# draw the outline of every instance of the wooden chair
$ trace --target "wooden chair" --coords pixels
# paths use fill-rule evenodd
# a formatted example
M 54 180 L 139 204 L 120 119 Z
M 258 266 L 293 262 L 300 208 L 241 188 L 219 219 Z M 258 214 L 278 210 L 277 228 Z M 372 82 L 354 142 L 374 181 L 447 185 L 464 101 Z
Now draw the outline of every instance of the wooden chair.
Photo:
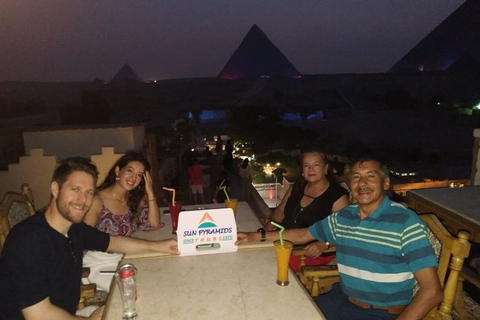
M 477 288 L 480 289 L 480 276 L 476 273 L 464 266 L 461 273 L 459 278 L 459 282 L 457 288 L 457 294 L 463 294 L 464 301 L 464 305 L 466 312 L 466 317 L 465 319 L 469 320 L 473 320 L 480 319 L 480 305 L 471 297 L 467 294 L 463 292 L 463 284 L 465 280 L 470 283 Z
M 452 236 L 446 229 L 434 214 L 423 214 L 419 216 L 425 222 L 429 229 L 429 239 L 437 256 L 439 266 L 437 271 L 444 293 L 444 297 L 439 306 L 431 310 L 425 319 L 452 319 L 452 314 L 461 319 L 470 319 L 464 305 L 461 288 L 461 283 L 463 280 L 460 276 L 464 260 L 468 256 L 470 249 L 470 243 L 468 242 L 469 234 L 463 231 L 459 232 L 458 238 Z M 327 291 L 329 286 L 338 281 L 338 271 L 331 267 L 327 270 L 321 270 L 322 265 L 314 267 L 301 267 L 299 274 L 300 279 L 302 283 L 306 283 L 306 287 L 311 293 L 314 296 Z M 414 293 L 419 289 L 415 288 Z
M 9 191 L 5 193 L 5 194 L 0 205 L 0 251 L 3 247 L 4 243 L 7 236 L 10 231 L 16 224 L 34 214 L 35 210 L 33 205 L 29 198 L 26 194 L 13 191 Z M 28 186 L 27 184 L 24 190 L 27 191 L 29 190 Z
M 306 261 L 305 250 L 302 248 L 294 248 L 292 255 L 296 256 L 300 256 L 300 268 L 297 274 L 301 282 L 307 289 L 311 294 L 312 296 L 316 296 L 320 294 L 326 293 L 333 284 L 339 281 L 338 270 L 337 265 L 323 265 L 307 266 L 305 262 Z M 331 253 L 336 251 L 336 246 L 332 246 L 323 252 L 326 253 Z
M 458 233 L 458 238 L 452 236 L 434 214 L 421 214 L 420 216 L 429 228 L 429 238 L 438 260 L 439 265 L 437 271 L 444 293 L 444 297 L 438 308 L 432 309 L 425 319 L 452 319 L 452 313 L 461 319 L 466 319 L 467 315 L 463 302 L 462 292 L 458 292 L 457 286 L 460 282 L 459 276 L 463 266 L 464 260 L 469 255 L 470 249 L 470 244 L 468 241 L 469 233 L 462 231 Z

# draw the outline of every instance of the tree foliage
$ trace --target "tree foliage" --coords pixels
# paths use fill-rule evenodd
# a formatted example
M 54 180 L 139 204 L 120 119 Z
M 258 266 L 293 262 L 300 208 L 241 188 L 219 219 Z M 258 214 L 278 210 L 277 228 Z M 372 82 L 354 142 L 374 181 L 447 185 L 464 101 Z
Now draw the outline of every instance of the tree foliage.
M 231 112 L 231 116 L 229 122 L 229 135 L 235 139 L 250 142 L 255 142 L 252 147 L 256 152 L 266 150 L 268 150 L 277 139 L 282 127 L 279 122 L 281 121 L 280 113 L 273 109 L 266 107 L 243 106 L 235 108 Z
M 183 150 L 187 148 L 187 147 L 191 147 L 196 146 L 196 128 L 194 120 L 185 117 L 183 118 L 176 119 L 172 127 L 174 131 L 174 145 Z
M 239 107 L 231 111 L 231 115 L 229 123 L 229 135 L 234 137 L 235 141 L 254 142 L 252 148 L 254 152 L 264 152 L 273 149 L 294 149 L 315 143 L 318 134 L 312 130 L 294 126 L 286 127 L 281 124 L 281 114 L 274 109 L 266 107 L 244 106 L 246 107 Z

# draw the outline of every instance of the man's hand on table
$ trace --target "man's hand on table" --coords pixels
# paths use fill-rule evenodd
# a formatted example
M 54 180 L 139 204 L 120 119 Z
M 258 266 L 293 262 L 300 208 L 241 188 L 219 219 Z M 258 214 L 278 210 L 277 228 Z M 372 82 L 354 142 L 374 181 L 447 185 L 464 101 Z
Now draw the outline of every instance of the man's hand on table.
M 154 249 L 157 251 L 164 253 L 169 253 L 177 255 L 181 254 L 178 250 L 177 240 L 173 239 L 165 239 L 167 240 L 158 241 L 154 243 Z

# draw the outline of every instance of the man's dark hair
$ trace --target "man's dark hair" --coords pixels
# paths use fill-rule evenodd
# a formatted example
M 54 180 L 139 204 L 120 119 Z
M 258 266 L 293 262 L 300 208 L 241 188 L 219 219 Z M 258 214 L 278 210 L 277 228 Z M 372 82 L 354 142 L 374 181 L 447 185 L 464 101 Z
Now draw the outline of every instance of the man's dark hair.
M 94 184 L 96 185 L 98 176 L 98 172 L 96 167 L 89 159 L 82 157 L 71 157 L 61 161 L 57 168 L 55 170 L 52 177 L 52 182 L 55 181 L 59 186 L 60 190 L 67 179 L 73 172 L 77 171 L 81 171 L 86 173 L 92 176 L 94 180 Z
M 384 179 L 389 179 L 389 172 L 388 168 L 383 162 L 381 159 L 375 156 L 371 155 L 363 155 L 351 161 L 350 168 L 352 168 L 357 164 L 361 164 L 368 161 L 372 161 L 377 162 L 380 166 L 380 171 Z M 352 172 L 350 170 L 349 176 L 351 177 Z

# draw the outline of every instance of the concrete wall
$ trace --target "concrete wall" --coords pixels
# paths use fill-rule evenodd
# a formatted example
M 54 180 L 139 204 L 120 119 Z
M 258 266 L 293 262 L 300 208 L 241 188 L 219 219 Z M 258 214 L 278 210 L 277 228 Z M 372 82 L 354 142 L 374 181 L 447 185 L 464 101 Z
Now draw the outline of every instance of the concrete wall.
M 35 206 L 38 209 L 44 207 L 48 202 L 50 198 L 50 184 L 52 175 L 56 165 L 57 161 L 55 156 L 44 156 L 44 152 L 43 149 L 34 149 L 30 151 L 30 156 L 19 157 L 19 163 L 11 164 L 8 165 L 8 170 L 4 171 L 5 170 L 0 171 L 0 194 L 3 196 L 8 191 L 13 191 L 20 192 L 22 183 L 28 183 L 32 190 L 34 196 Z
M 33 193 L 35 209 L 39 210 L 47 205 L 51 196 L 50 188 L 51 178 L 58 161 L 57 156 L 44 156 L 44 149 L 33 149 L 29 151 L 30 156 L 21 157 L 19 163 L 9 165 L 7 171 L 0 171 L 0 196 L 4 194 L 8 191 L 13 191 L 20 192 L 22 183 L 28 183 Z M 97 155 L 92 155 L 90 158 L 96 165 L 99 172 L 99 184 L 104 178 L 117 159 L 124 155 L 115 153 L 113 148 L 102 148 L 102 153 Z
M 117 153 L 124 153 L 129 150 L 142 151 L 145 139 L 145 130 L 143 125 L 134 126 L 103 128 L 98 128 L 54 130 L 32 131 L 23 133 L 25 151 L 26 155 L 30 155 L 30 150 L 40 148 L 44 149 L 44 155 L 55 155 L 59 161 L 71 156 L 78 156 L 89 157 L 93 154 L 100 154 L 103 147 L 113 147 Z

